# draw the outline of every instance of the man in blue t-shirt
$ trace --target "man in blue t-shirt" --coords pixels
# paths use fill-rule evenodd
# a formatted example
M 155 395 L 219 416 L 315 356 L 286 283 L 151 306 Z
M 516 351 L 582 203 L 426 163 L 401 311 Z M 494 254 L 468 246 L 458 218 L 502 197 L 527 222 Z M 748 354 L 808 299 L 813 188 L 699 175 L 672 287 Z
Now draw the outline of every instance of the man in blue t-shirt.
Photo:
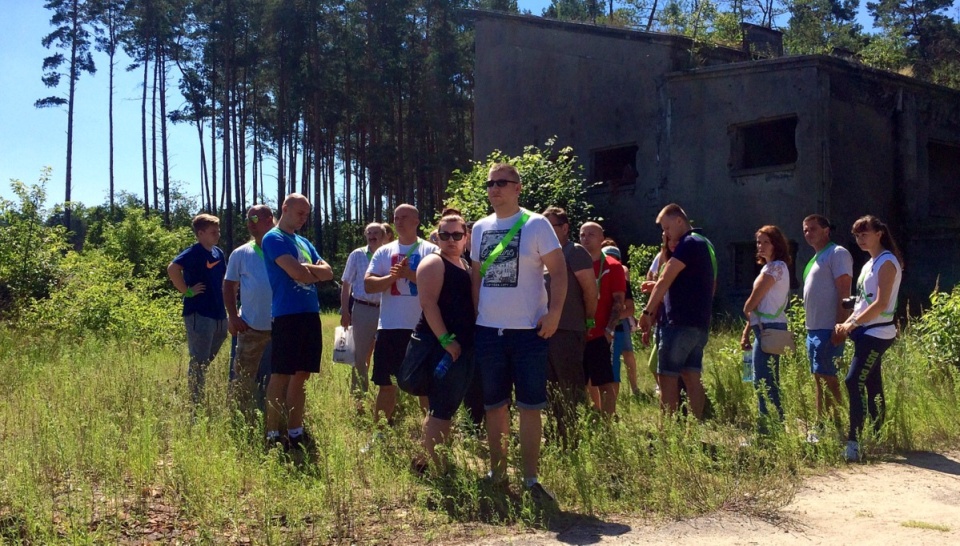
M 173 285 L 183 296 L 183 309 L 182 314 L 186 330 L 189 356 L 188 379 L 192 403 L 198 403 L 203 391 L 206 369 L 218 352 L 227 335 L 226 314 L 221 287 L 226 271 L 225 255 L 216 245 L 220 237 L 219 218 L 208 214 L 200 214 L 193 218 L 192 225 L 197 242 L 179 254 L 167 267 L 167 273 Z
M 701 380 L 703 353 L 708 337 L 717 272 L 716 257 L 712 244 L 705 237 L 693 231 L 686 214 L 679 205 L 672 204 L 665 206 L 656 218 L 668 240 L 679 241 L 654 288 L 640 319 L 640 329 L 647 333 L 654 321 L 653 311 L 664 301 L 664 296 L 669 295 L 665 302 L 665 323 L 662 328 L 658 351 L 658 364 L 657 371 L 661 394 L 661 407 L 669 413 L 675 412 L 679 404 L 678 378 L 682 378 L 688 392 L 690 409 L 698 419 L 702 419 L 705 402 L 705 393 Z
M 303 428 L 305 397 L 305 383 L 311 373 L 319 373 L 322 343 L 317 282 L 333 280 L 332 268 L 322 259 L 309 241 L 296 233 L 308 220 L 311 208 L 309 201 L 302 194 L 292 193 L 285 198 L 279 223 L 262 238 L 262 249 L 272 292 L 272 349 L 271 374 L 267 389 L 267 408 L 265 426 L 268 447 L 279 443 L 291 449 L 307 447 L 310 441 Z M 287 415 L 287 441 L 282 440 L 279 429 L 282 413 Z

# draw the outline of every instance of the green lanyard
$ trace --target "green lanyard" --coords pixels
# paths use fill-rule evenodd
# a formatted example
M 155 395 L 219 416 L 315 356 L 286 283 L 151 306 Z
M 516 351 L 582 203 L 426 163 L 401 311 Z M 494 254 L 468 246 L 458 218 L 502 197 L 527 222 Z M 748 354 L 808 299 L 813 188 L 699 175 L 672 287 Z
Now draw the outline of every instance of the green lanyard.
M 806 265 L 802 277 L 802 282 L 805 283 L 805 280 L 813 266 L 823 254 L 831 249 L 835 246 L 835 243 L 831 242 L 828 245 L 815 254 L 815 256 L 810 259 Z
M 866 270 L 862 270 L 860 276 L 858 277 L 857 288 L 858 293 L 863 295 L 864 299 L 867 301 L 868 305 L 873 304 L 874 301 L 869 294 L 867 294 L 864 286 L 866 275 Z M 880 313 L 880 317 L 890 317 L 894 316 L 898 304 L 895 302 L 893 311 Z M 885 251 L 876 257 L 879 258 L 885 254 L 893 254 L 889 251 Z M 871 272 L 876 264 L 876 260 L 875 259 L 872 267 L 871 268 Z
M 366 251 L 365 252 L 366 257 L 368 261 L 369 262 L 372 258 L 372 253 L 369 249 L 369 246 L 368 246 Z
M 504 250 L 520 229 L 526 222 L 529 218 L 529 213 L 523 209 L 520 217 L 491 252 L 481 266 L 480 275 L 483 279 L 489 267 Z
M 690 235 L 694 238 L 707 244 L 708 250 L 710 257 L 712 265 L 714 280 L 718 279 L 717 278 L 718 272 L 718 268 L 716 255 L 714 247 L 710 241 L 705 237 L 697 233 L 691 232 Z
M 418 236 L 417 240 L 406 253 L 404 259 L 408 259 L 416 250 L 419 247 L 422 240 Z M 371 256 L 368 252 L 368 257 Z M 398 245 L 399 247 L 399 242 Z
M 786 301 L 784 303 L 777 311 L 771 314 L 768 314 L 761 312 L 757 309 L 752 312 L 759 316 L 769 320 L 773 320 L 777 319 L 787 306 L 789 302 L 789 292 L 788 292 Z
M 598 299 L 600 299 L 600 293 L 602 277 L 608 271 L 605 271 L 604 267 L 606 259 L 606 255 L 601 253 L 601 256 L 599 268 L 599 273 L 597 277 L 596 283 L 597 285 Z
M 302 246 L 297 237 L 296 234 L 290 235 L 282 230 L 278 230 L 286 237 L 292 241 L 296 246 L 299 250 L 301 254 L 305 259 L 307 263 L 313 263 L 312 257 L 311 255 L 304 246 Z
M 264 254 L 260 246 L 255 242 L 252 243 L 253 248 L 258 256 L 263 260 L 264 259 Z

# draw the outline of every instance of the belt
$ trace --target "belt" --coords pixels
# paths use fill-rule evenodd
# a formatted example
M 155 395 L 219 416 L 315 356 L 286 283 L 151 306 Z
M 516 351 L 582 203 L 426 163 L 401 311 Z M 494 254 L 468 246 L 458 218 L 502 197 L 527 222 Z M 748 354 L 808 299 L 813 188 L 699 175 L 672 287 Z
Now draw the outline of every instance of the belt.
M 355 303 L 367 306 L 378 308 L 380 307 L 380 304 L 376 303 L 369 302 L 362 300 L 358 299 L 354 299 Z

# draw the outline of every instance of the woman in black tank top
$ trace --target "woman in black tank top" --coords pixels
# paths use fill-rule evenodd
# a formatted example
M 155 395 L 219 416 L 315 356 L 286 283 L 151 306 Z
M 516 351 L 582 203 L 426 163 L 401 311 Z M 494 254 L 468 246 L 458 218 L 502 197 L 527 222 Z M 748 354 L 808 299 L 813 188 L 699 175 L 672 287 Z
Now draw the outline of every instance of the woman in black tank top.
M 438 231 L 440 252 L 426 257 L 417 268 L 417 282 L 420 302 L 423 312 L 410 344 L 423 343 L 430 347 L 427 361 L 432 367 L 449 355 L 446 371 L 437 370 L 432 374 L 428 391 L 429 411 L 423 425 L 422 446 L 435 465 L 440 465 L 434 447 L 448 437 L 452 418 L 463 399 L 473 375 L 473 336 L 475 324 L 475 311 L 472 295 L 471 278 L 467 264 L 461 257 L 466 243 L 466 224 L 459 215 L 450 215 L 441 219 Z M 418 461 L 415 465 L 417 469 L 425 469 L 426 461 Z

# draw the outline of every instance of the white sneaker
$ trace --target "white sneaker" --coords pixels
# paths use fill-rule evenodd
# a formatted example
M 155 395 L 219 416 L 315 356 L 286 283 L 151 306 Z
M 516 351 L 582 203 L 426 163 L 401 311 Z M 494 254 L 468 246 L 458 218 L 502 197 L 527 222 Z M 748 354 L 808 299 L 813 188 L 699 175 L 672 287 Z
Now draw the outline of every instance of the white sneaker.
M 820 438 L 818 433 L 814 430 L 807 431 L 806 443 L 814 445 L 820 443 Z
M 851 440 L 847 442 L 844 454 L 844 457 L 847 462 L 858 462 L 860 459 L 860 453 L 859 442 Z

